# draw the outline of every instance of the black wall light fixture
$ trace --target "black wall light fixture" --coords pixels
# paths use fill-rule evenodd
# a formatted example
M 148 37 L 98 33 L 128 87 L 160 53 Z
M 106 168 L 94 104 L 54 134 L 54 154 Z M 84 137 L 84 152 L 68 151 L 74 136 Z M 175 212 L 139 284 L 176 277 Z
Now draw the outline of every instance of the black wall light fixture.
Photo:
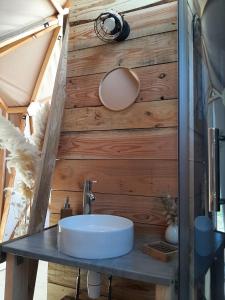
M 94 29 L 97 36 L 97 37 L 105 42 L 112 42 L 116 41 L 117 42 L 124 41 L 129 35 L 130 31 L 130 27 L 129 25 L 122 15 L 113 10 L 110 10 L 100 14 L 96 19 L 94 23 Z

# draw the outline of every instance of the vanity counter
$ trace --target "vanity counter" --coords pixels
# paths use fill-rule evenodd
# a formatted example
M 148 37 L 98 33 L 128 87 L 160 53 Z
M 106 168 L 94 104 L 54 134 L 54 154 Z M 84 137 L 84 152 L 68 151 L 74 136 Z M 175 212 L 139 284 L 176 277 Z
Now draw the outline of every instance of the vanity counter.
M 5 243 L 1 245 L 1 251 L 6 254 L 9 253 L 17 256 L 46 261 L 69 266 L 74 266 L 82 268 L 125 278 L 163 285 L 169 285 L 174 282 L 176 275 L 176 260 L 169 262 L 162 262 L 151 257 L 143 253 L 141 249 L 145 243 L 157 239 L 148 235 L 136 235 L 134 249 L 126 255 L 120 257 L 109 259 L 101 259 L 97 260 L 89 259 L 82 259 L 71 257 L 59 252 L 57 248 L 57 225 L 39 233 L 16 240 Z

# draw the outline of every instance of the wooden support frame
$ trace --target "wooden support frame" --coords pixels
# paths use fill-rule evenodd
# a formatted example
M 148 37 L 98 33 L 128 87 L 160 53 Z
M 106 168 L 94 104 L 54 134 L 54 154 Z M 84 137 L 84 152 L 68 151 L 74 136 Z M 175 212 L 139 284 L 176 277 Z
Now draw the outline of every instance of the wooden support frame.
M 55 0 L 49 0 L 49 1 L 57 11 L 58 13 L 63 15 L 64 14 L 64 10 L 59 1 Z
M 16 107 L 8 107 L 7 109 L 7 113 L 10 114 L 26 114 L 27 112 L 27 108 L 29 107 L 25 106 L 20 106 Z
M 67 24 L 66 29 L 63 41 L 63 44 L 60 57 L 56 76 L 51 105 L 44 141 L 41 160 L 41 164 L 39 172 L 37 176 L 32 207 L 30 224 L 29 229 L 29 234 L 37 232 L 44 228 L 45 220 L 48 207 L 49 198 L 50 192 L 51 178 L 53 173 L 57 152 L 59 140 L 64 107 L 65 99 L 66 72 L 67 62 L 67 50 L 69 25 Z
M 5 181 L 6 163 L 6 151 L 5 149 L 1 149 L 0 152 L 0 223 L 1 225 L 2 213 L 3 215 L 4 199 L 4 195 Z M 8 115 L 6 111 L 4 110 L 2 110 L 2 115 L 7 118 L 8 118 Z
M 27 111 L 27 106 L 22 106 L 8 107 L 3 99 L 0 96 L 0 109 L 2 109 L 5 113 L 10 114 L 25 114 Z
M 56 158 L 61 128 L 61 124 L 63 116 L 64 106 L 66 96 L 65 91 L 66 82 L 67 60 L 68 37 L 69 31 L 69 23 L 67 22 L 60 58 L 57 71 L 53 93 L 50 111 L 45 136 L 42 153 L 41 164 L 38 176 L 37 177 L 31 213 L 28 233 L 31 234 L 43 230 L 45 223 L 46 216 L 49 203 L 51 180 L 53 174 Z M 36 277 L 38 263 L 30 260 L 29 269 L 29 299 L 33 299 L 33 295 Z
M 3 99 L 0 97 L 0 107 L 3 111 L 7 112 L 8 108 L 8 107 L 5 103 Z
M 173 283 L 170 283 L 172 284 L 168 286 L 164 285 L 156 285 L 155 290 L 155 300 L 175 300 L 177 299 L 177 295 L 175 293 L 175 288 Z
M 49 45 L 46 53 L 45 58 L 40 69 L 39 73 L 31 98 L 31 102 L 36 100 L 40 91 L 40 87 L 43 81 L 48 66 L 54 49 L 56 44 L 56 42 L 59 36 L 61 28 L 59 25 L 57 28 L 55 28 L 52 38 Z
M 7 254 L 6 269 L 5 291 L 5 295 L 4 299 L 7 300 L 12 300 L 10 299 L 19 300 L 30 300 L 28 297 L 28 261 L 20 257 L 18 257 L 12 254 Z M 8 286 L 13 286 L 13 289 L 9 289 Z
M 65 15 L 69 13 L 69 8 L 71 5 L 70 1 L 67 1 L 65 5 L 63 6 L 65 7 L 62 7 L 58 0 L 49 0 L 49 1 L 56 10 L 60 15 Z
M 37 177 L 32 208 L 31 213 L 29 229 L 29 234 L 31 234 L 41 230 L 44 228 L 45 220 L 49 203 L 51 179 L 54 169 L 57 152 L 64 107 L 65 99 L 66 72 L 67 62 L 67 51 L 69 26 L 67 22 L 66 30 L 63 41 L 63 45 L 58 66 L 54 88 L 53 93 L 52 100 L 45 137 L 43 147 L 40 170 Z M 9 255 L 7 262 L 7 283 L 5 291 L 5 300 L 18 300 L 20 299 L 29 300 L 33 299 L 33 295 L 36 277 L 38 262 L 33 260 L 24 259 L 23 263 L 23 267 L 19 268 L 17 264 L 14 256 Z M 22 291 L 20 297 L 12 291 L 16 290 L 21 279 L 18 280 L 18 277 L 24 277 L 28 284 Z
M 25 31 L 19 32 L 21 33 L 16 34 L 16 36 L 10 36 L 7 38 L 3 40 L 5 41 L 0 42 L 0 49 L 5 46 L 9 45 L 23 38 L 25 38 L 32 35 L 35 35 L 36 33 L 41 31 L 48 27 L 55 26 L 53 25 L 58 25 L 59 21 L 57 17 L 55 16 L 51 16 L 43 21 L 43 20 L 37 24 L 33 27 Z
M 4 193 L 5 179 L 6 159 L 6 151 L 3 149 L 1 149 L 0 152 L 0 222 L 1 224 L 2 212 L 3 214 L 4 200 Z
M 36 101 L 38 97 L 46 72 L 48 66 L 53 53 L 54 48 L 61 30 L 60 26 L 55 27 L 55 28 L 50 42 L 43 62 L 41 68 L 32 94 L 31 101 Z M 11 194 L 9 191 L 7 195 L 6 193 L 4 209 L 2 217 L 2 220 L 0 228 L 0 241 L 2 241 L 4 236 L 5 228 L 7 223 L 10 206 L 10 202 Z M 3 100 L 0 103 L 4 107 L 8 114 L 16 114 L 20 113 L 25 114 L 27 113 L 27 107 L 9 107 L 5 104 Z M 12 174 L 10 178 L 10 182 L 8 186 L 13 187 L 14 181 L 16 176 Z M 31 118 L 29 119 L 30 123 L 31 133 L 32 131 L 32 120 Z M 14 232 L 17 226 L 20 222 L 20 220 L 19 220 L 14 230 L 12 231 Z
M 21 46 L 34 39 L 36 39 L 49 32 L 55 29 L 59 25 L 52 25 L 34 34 L 32 34 L 28 36 L 22 38 L 12 43 L 0 48 L 0 57 L 1 57 L 16 49 Z

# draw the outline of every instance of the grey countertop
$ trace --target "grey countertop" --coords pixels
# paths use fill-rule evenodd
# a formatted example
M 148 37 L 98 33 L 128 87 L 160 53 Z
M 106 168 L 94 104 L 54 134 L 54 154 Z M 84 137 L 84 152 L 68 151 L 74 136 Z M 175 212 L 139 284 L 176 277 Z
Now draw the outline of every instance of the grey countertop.
M 143 253 L 141 249 L 145 243 L 153 240 L 157 240 L 157 236 L 145 235 L 135 235 L 135 245 L 133 250 L 128 254 L 117 258 L 93 260 L 81 259 L 68 256 L 59 252 L 57 248 L 57 227 L 53 227 L 36 234 L 3 244 L 1 246 L 1 252 L 10 253 L 19 256 L 42 260 L 64 265 L 80 267 L 81 268 L 117 276 L 140 281 L 149 282 L 156 284 L 167 285 L 171 284 L 176 279 L 177 259 L 166 263 L 155 259 Z

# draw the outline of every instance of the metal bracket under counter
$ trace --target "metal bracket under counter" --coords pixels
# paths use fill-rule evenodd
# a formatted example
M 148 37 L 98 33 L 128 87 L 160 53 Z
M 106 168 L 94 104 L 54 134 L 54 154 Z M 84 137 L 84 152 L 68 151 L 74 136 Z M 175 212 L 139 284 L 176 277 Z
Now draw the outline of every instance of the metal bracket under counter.
M 8 259 L 10 264 L 17 267 L 21 277 L 21 272 L 26 272 L 27 268 L 27 261 L 32 260 L 42 260 L 64 265 L 77 267 L 98 272 L 129 279 L 156 284 L 156 299 L 164 300 L 175 299 L 174 295 L 174 288 L 177 271 L 177 260 L 169 262 L 161 262 L 143 253 L 141 249 L 144 243 L 151 241 L 151 235 L 138 235 L 135 240 L 135 245 L 133 250 L 126 255 L 120 257 L 109 259 L 101 259 L 97 260 L 91 259 L 82 259 L 71 257 L 59 252 L 57 248 L 57 226 L 46 229 L 41 232 L 2 244 L 1 247 L 1 252 L 7 256 L 7 265 L 8 263 Z M 12 297 L 5 298 L 8 300 L 30 299 L 23 295 L 22 298 L 15 293 Z M 17 257 L 23 257 L 24 261 L 19 265 L 17 265 Z M 7 288 L 13 290 L 14 290 L 14 286 Z M 23 277 L 27 278 L 28 275 Z

